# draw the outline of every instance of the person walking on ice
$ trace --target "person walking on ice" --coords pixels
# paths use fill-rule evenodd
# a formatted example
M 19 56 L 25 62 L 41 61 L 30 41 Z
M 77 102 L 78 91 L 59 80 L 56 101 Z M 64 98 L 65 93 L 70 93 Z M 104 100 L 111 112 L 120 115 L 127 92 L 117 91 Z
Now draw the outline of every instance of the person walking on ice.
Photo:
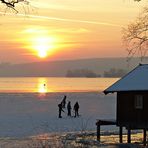
M 66 115 L 71 116 L 71 108 L 72 110 L 71 106 L 71 102 L 69 101 L 67 105 L 67 108 L 68 114 Z
M 66 100 L 67 96 L 65 95 L 61 103 L 62 104 L 62 108 L 65 108 L 66 102 Z
M 62 118 L 61 114 L 63 110 L 64 113 L 64 111 L 62 107 L 62 103 L 60 103 L 59 105 L 58 103 L 59 111 L 59 116 L 57 117 Z
M 73 109 L 74 109 L 75 114 L 74 118 L 75 117 L 79 116 L 79 106 L 78 102 L 76 102 Z

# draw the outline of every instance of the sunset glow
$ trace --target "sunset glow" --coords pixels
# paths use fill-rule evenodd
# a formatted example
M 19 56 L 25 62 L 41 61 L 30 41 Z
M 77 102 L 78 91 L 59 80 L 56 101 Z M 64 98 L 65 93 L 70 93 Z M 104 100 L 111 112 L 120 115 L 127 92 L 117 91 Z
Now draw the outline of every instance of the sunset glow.
M 32 55 L 40 58 L 44 58 L 51 57 L 53 53 L 57 52 L 56 51 L 57 46 L 58 48 L 57 40 L 58 42 L 58 38 L 51 34 L 50 33 L 47 29 L 48 28 L 37 26 L 39 27 L 33 26 L 27 26 L 26 29 L 24 29 L 21 33 L 22 36 L 24 36 L 23 40 L 20 40 L 18 41 L 25 45 L 23 47 L 23 48 L 29 51 L 30 51 L 30 55 Z
M 84 3 L 84 0 L 80 0 L 72 1 L 74 0 L 65 1 L 65 0 L 61 2 L 57 0 L 50 0 L 52 1 L 44 0 L 38 0 L 38 2 L 32 0 L 28 8 L 20 9 L 16 15 L 10 11 L 1 10 L 0 14 L 5 14 L 0 16 L 2 21 L 0 25 L 0 30 L 1 34 L 0 41 L 1 58 L 1 62 L 10 62 L 14 63 L 29 62 L 34 62 L 46 59 L 47 60 L 58 60 L 75 59 L 88 58 L 119 57 L 126 57 L 127 53 L 122 43 L 122 28 L 127 26 L 130 22 L 136 18 L 140 12 L 143 6 L 146 6 L 147 1 L 143 0 L 139 2 L 132 1 L 114 0 L 107 1 L 97 0 L 86 0 Z
M 148 48 L 148 0 L 0 0 L 0 106 L 0 148 L 29 148 L 70 147 L 121 147 L 146 148 L 148 144 L 147 129 L 148 125 L 147 112 L 147 100 L 148 81 L 147 77 L 148 73 Z M 100 122 L 98 118 L 107 119 L 107 121 L 101 121 L 109 125 L 115 125 L 106 127 L 100 130 Z M 119 134 L 115 135 L 117 130 L 115 126 L 119 127 Z M 100 143 L 100 133 L 103 133 L 102 138 Z M 114 121 L 108 120 L 109 119 L 114 119 Z

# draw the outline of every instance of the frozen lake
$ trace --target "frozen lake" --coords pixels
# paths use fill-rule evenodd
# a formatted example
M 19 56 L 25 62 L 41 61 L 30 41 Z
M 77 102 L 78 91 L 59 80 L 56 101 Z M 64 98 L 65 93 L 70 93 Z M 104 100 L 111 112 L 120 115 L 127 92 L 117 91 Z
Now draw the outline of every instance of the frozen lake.
M 115 119 L 115 109 L 116 111 L 115 103 L 116 101 L 114 95 L 110 95 L 106 96 L 104 94 L 94 93 L 79 93 L 48 93 L 45 95 L 34 93 L 1 93 L 0 96 L 0 137 L 19 137 L 30 136 L 43 133 L 54 132 L 67 132 L 71 131 L 90 130 L 95 130 L 96 128 L 95 123 L 97 119 Z M 81 116 L 77 118 L 67 117 L 67 111 L 65 108 L 65 113 L 62 113 L 62 119 L 58 119 L 58 103 L 60 103 L 62 99 L 65 94 L 67 95 L 67 100 L 70 100 L 72 106 L 77 100 L 80 105 L 80 112 Z M 111 127 L 106 127 L 103 129 L 107 129 Z
M 47 78 L 47 81 L 42 81 L 42 83 L 36 83 L 35 78 L 24 78 L 26 79 L 21 78 L 21 80 L 16 78 L 15 79 L 11 78 L 1 78 L 0 109 L 0 137 L 23 137 L 35 135 L 44 133 L 61 132 L 96 130 L 96 119 L 115 119 L 116 103 L 115 94 L 106 95 L 96 90 L 101 86 L 105 88 L 108 84 L 108 79 L 100 80 L 104 82 L 98 84 L 98 87 L 96 86 L 99 80 L 95 79 L 84 79 L 86 78 L 67 80 L 69 79 L 64 80 L 58 79 L 58 81 L 53 81 L 53 88 L 57 88 L 61 85 L 62 86 L 58 88 L 63 88 L 64 91 L 56 92 L 55 89 L 51 92 L 47 91 L 50 88 L 44 88 L 43 85 L 44 83 L 46 87 L 50 85 L 51 80 Z M 65 113 L 62 113 L 62 119 L 58 119 L 58 105 L 62 100 L 64 95 L 67 95 L 67 101 L 71 101 L 72 108 L 76 101 L 78 101 L 80 105 L 80 112 L 81 116 L 77 118 L 67 117 L 67 111 L 65 108 Z M 36 90 L 32 88 L 40 88 L 38 85 L 42 87 L 37 92 L 32 92 L 24 91 L 29 89 Z M 107 127 L 102 127 L 103 130 L 113 130 L 114 127 L 109 126 Z M 79 87 L 74 93 L 74 89 L 77 88 L 76 83 Z M 70 82 L 75 81 L 75 85 Z M 58 84 L 59 81 L 62 81 L 62 83 Z M 46 80 L 44 77 L 42 80 Z M 110 83 L 113 81 L 109 81 L 109 85 Z M 84 83 L 84 81 L 88 81 Z M 87 84 L 85 87 L 85 83 Z M 112 80 L 115 81 L 115 79 Z

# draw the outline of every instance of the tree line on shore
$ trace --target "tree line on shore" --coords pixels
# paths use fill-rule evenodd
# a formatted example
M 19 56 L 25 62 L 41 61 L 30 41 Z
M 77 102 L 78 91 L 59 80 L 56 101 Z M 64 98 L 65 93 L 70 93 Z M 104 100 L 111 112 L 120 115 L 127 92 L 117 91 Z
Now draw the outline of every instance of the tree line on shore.
M 104 71 L 102 75 L 100 74 L 95 73 L 93 70 L 87 69 L 78 69 L 68 70 L 66 74 L 66 77 L 86 77 L 90 78 L 101 77 L 121 77 L 125 75 L 128 71 L 124 69 L 120 69 L 112 68 L 106 71 Z

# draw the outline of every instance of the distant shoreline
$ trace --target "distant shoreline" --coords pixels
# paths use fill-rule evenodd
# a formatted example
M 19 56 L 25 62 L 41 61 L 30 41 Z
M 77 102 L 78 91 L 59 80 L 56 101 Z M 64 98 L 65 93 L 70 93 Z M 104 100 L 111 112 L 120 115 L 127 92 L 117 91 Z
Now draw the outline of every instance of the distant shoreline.
M 70 76 L 72 77 L 68 76 L 69 77 L 65 76 L 0 76 L 0 78 L 26 78 L 24 77 L 29 78 L 30 77 L 31 78 L 35 77 L 35 78 L 39 77 L 43 78 L 41 77 L 46 78 L 46 77 L 49 78 L 47 77 L 51 78 L 53 77 L 54 78 L 91 78 L 89 79 L 94 78 L 121 78 L 119 77 L 76 77 Z
M 133 58 L 131 62 L 129 63 L 126 62 L 126 58 L 93 58 L 89 59 L 70 60 L 60 61 L 52 61 L 38 62 L 17 64 L 5 63 L 0 63 L 0 77 L 62 77 L 66 76 L 67 72 L 72 70 L 87 70 L 92 72 L 91 75 L 85 75 L 83 76 L 92 77 L 96 77 L 96 75 L 94 76 L 92 74 L 96 74 L 100 76 L 104 76 L 104 72 L 112 72 L 111 69 L 115 69 L 117 70 L 122 68 L 124 70 L 130 70 L 137 66 L 139 63 L 139 58 Z M 85 72 L 81 73 L 84 74 Z

